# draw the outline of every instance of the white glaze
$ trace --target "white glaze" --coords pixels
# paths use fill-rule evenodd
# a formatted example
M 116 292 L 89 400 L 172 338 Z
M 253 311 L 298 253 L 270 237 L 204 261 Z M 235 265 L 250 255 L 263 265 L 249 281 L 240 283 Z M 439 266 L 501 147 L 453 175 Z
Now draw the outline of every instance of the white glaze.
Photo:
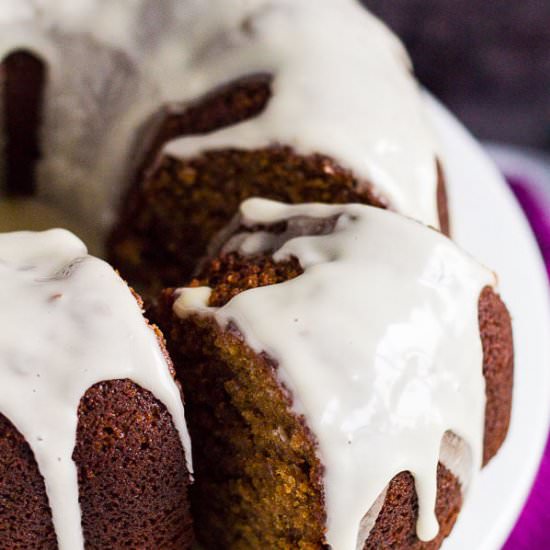
M 277 377 L 292 392 L 295 412 L 303 415 L 318 440 L 320 457 L 326 468 L 325 484 L 329 543 L 336 550 L 354 550 L 360 539 L 360 523 L 394 475 L 407 469 L 414 475 L 419 501 L 418 537 L 430 541 L 438 532 L 435 510 L 437 464 L 444 434 L 449 430 L 465 441 L 461 452 L 470 471 L 458 473 L 466 482 L 481 468 L 485 401 L 485 385 L 482 373 L 482 351 L 478 320 L 478 298 L 483 287 L 496 284 L 494 275 L 474 261 L 440 233 L 391 212 L 359 205 L 332 206 L 316 204 L 291 206 L 261 199 L 245 200 L 241 208 L 243 225 L 268 224 L 299 217 L 303 222 L 293 225 L 304 227 L 312 219 L 339 216 L 333 234 L 292 237 L 295 232 L 277 239 L 274 257 L 277 262 L 295 256 L 305 270 L 301 276 L 281 284 L 244 291 L 218 310 L 197 302 L 208 297 L 206 289 L 182 289 L 173 309 L 181 316 L 194 313 L 213 316 L 222 327 L 233 321 L 255 352 L 265 351 L 278 362 Z M 233 241 L 240 252 L 254 253 L 270 247 L 275 241 L 253 235 Z M 460 444 L 446 442 L 445 462 L 453 462 L 451 446 L 460 451 Z
M 107 263 L 87 255 L 85 244 L 64 229 L 39 233 L 27 232 L 0 234 L 0 412 L 10 420 L 30 445 L 44 480 L 60 550 L 77 550 L 83 547 L 76 467 L 72 460 L 78 420 L 77 412 L 80 399 L 91 386 L 104 380 L 129 379 L 149 391 L 166 406 L 179 433 L 188 462 L 192 456 L 180 392 L 171 375 L 155 333 L 145 322 L 138 304 L 123 281 Z
M 410 77 L 408 56 L 396 38 L 354 0 L 115 0 L 0 0 L 0 58 L 22 46 L 35 51 L 48 63 L 49 73 L 43 140 L 44 158 L 39 167 L 39 198 L 93 223 L 96 230 L 105 231 L 113 221 L 116 204 L 127 177 L 137 130 L 163 106 L 176 111 L 223 84 L 254 73 L 272 73 L 274 95 L 266 111 L 254 119 L 208 135 L 178 139 L 166 146 L 166 153 L 183 157 L 222 147 L 253 149 L 277 143 L 290 146 L 303 155 L 318 152 L 332 157 L 363 180 L 371 180 L 397 210 L 437 227 L 435 147 L 414 79 Z

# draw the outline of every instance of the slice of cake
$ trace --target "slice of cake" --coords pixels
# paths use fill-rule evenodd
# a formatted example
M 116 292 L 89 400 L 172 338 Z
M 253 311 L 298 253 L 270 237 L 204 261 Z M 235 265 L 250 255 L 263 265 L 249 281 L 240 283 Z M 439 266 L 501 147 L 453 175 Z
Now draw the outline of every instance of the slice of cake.
M 191 547 L 192 526 L 187 497 L 191 469 L 191 453 L 181 394 L 160 331 L 143 319 L 140 301 L 107 263 L 88 255 L 83 242 L 64 230 L 53 230 L 41 233 L 21 232 L 0 235 L 0 450 L 0 549 L 57 549 L 64 550 L 120 548 L 182 549 Z
M 188 394 L 187 410 L 196 468 L 192 502 L 199 539 L 206 548 L 289 548 L 354 550 L 358 548 L 438 548 L 453 527 L 468 487 L 481 467 L 495 454 L 506 435 L 510 416 L 513 366 L 513 347 L 510 316 L 494 289 L 496 276 L 470 258 L 439 232 L 387 211 L 360 205 L 333 206 L 317 204 L 291 206 L 261 199 L 244 201 L 240 215 L 212 245 L 212 254 L 188 287 L 166 291 L 153 315 L 167 336 L 169 349 Z

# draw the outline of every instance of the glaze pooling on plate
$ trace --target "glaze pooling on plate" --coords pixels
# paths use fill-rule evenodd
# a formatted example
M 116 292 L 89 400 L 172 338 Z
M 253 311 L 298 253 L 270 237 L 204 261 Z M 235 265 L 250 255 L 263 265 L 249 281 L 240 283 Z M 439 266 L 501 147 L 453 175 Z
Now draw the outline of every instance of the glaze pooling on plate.
M 265 73 L 273 74 L 273 96 L 266 110 L 254 119 L 206 135 L 182 138 L 167 144 L 164 153 L 183 158 L 219 148 L 255 149 L 277 144 L 288 145 L 300 154 L 322 153 L 354 172 L 358 179 L 373 183 L 394 209 L 438 228 L 436 149 L 406 52 L 395 36 L 355 0 L 135 0 L 3 0 L 0 22 L 0 59 L 19 48 L 33 51 L 47 63 L 48 75 L 38 193 L 41 198 L 105 229 L 112 223 L 118 199 L 129 174 L 136 133 L 164 106 L 176 112 L 220 86 L 250 74 Z
M 429 541 L 439 532 L 435 512 L 438 459 L 456 463 L 457 453 L 471 465 L 470 471 L 457 473 L 464 487 L 482 466 L 485 401 L 485 383 L 482 371 L 483 357 L 478 320 L 478 300 L 483 287 L 496 285 L 494 274 L 474 261 L 443 235 L 414 221 L 383 210 L 360 205 L 333 206 L 314 204 L 291 206 L 261 199 L 246 200 L 241 207 L 241 224 L 248 227 L 302 219 L 302 229 L 283 236 L 254 232 L 239 236 L 230 247 L 245 255 L 273 251 L 276 262 L 297 257 L 305 273 L 284 283 L 243 291 L 221 308 L 207 308 L 209 289 L 181 289 L 173 310 L 181 317 L 194 313 L 213 316 L 222 328 L 233 322 L 253 350 L 266 353 L 278 363 L 277 376 L 293 396 L 293 411 L 303 415 L 318 440 L 320 460 L 324 464 L 328 543 L 339 550 L 356 550 L 368 535 L 363 519 L 394 476 L 407 469 L 413 474 L 419 501 L 418 537 Z M 333 232 L 321 235 L 304 235 L 303 227 L 312 221 L 337 217 Z M 466 445 L 447 437 L 455 433 Z
M 79 402 L 89 388 L 101 381 L 129 379 L 150 392 L 166 406 L 178 431 L 188 462 L 192 456 L 180 391 L 174 381 L 154 331 L 144 321 L 140 307 L 124 282 L 107 263 L 88 255 L 85 245 L 68 231 L 52 230 L 43 233 L 23 232 L 0 235 L 0 365 L 0 412 L 10 420 L 30 445 L 44 481 L 60 550 L 77 550 L 84 547 L 79 504 L 77 470 L 72 458 L 76 440 Z

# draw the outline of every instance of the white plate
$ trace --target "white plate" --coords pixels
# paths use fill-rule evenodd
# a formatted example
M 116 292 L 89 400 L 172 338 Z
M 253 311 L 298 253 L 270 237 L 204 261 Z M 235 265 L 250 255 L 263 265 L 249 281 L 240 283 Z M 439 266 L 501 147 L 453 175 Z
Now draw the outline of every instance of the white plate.
M 547 437 L 550 417 L 550 304 L 546 272 L 534 237 L 522 212 L 502 177 L 481 147 L 450 113 L 432 98 L 427 97 L 429 112 L 440 138 L 448 185 L 453 237 L 462 246 L 499 275 L 500 292 L 512 315 L 515 341 L 515 377 L 511 428 L 505 443 L 497 455 L 483 471 L 468 496 L 453 532 L 442 547 L 446 550 L 495 550 L 501 547 L 517 519 L 535 476 Z

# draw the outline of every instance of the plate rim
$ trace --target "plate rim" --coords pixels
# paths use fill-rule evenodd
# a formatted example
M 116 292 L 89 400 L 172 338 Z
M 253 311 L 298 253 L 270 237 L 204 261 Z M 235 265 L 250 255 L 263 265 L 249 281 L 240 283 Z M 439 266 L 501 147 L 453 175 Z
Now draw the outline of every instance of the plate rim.
M 498 525 L 489 527 L 478 547 L 487 550 L 499 549 L 505 542 L 516 523 L 533 486 L 547 442 L 550 426 L 550 366 L 550 287 L 545 264 L 538 244 L 529 222 L 507 183 L 486 150 L 441 102 L 425 91 L 424 100 L 427 107 L 428 116 L 440 139 L 454 134 L 454 139 L 461 142 L 463 146 L 490 177 L 485 184 L 493 188 L 492 192 L 497 193 L 513 219 L 513 224 L 520 233 L 518 239 L 523 241 L 532 268 L 531 277 L 535 281 L 540 300 L 539 314 L 544 321 L 541 331 L 546 334 L 546 338 L 538 344 L 543 353 L 540 362 L 549 366 L 536 369 L 543 376 L 540 382 L 542 400 L 537 409 L 541 415 L 536 430 L 531 439 L 530 448 L 523 461 L 522 471 L 518 473 L 514 488 L 510 495 L 510 501 L 501 505 L 501 510 L 498 516 Z M 512 429 L 518 430 L 518 397 L 516 393 L 518 378 L 523 375 L 520 364 L 515 360 L 514 387 L 514 400 L 516 404 L 512 406 L 512 418 L 509 436 L 494 460 L 502 463 L 506 458 L 506 453 L 512 453 L 511 444 Z M 450 189 L 451 231 L 456 220 L 454 214 L 456 207 L 453 203 L 453 193 L 456 199 L 456 189 Z M 446 541 L 458 547 L 460 534 L 455 528 Z M 518 341 L 516 333 L 514 340 L 516 355 L 527 343 Z M 492 470 L 493 461 L 480 473 L 480 480 L 484 479 L 486 470 Z M 449 151 L 443 153 L 444 168 L 448 165 Z M 461 235 L 457 234 L 457 241 L 461 244 Z M 506 293 L 503 293 L 504 302 L 508 302 Z M 470 506 L 468 497 L 464 506 Z M 459 515 L 458 525 L 464 510 Z M 544 356 L 549 360 L 545 363 Z M 443 548 L 449 545 L 445 542 Z

